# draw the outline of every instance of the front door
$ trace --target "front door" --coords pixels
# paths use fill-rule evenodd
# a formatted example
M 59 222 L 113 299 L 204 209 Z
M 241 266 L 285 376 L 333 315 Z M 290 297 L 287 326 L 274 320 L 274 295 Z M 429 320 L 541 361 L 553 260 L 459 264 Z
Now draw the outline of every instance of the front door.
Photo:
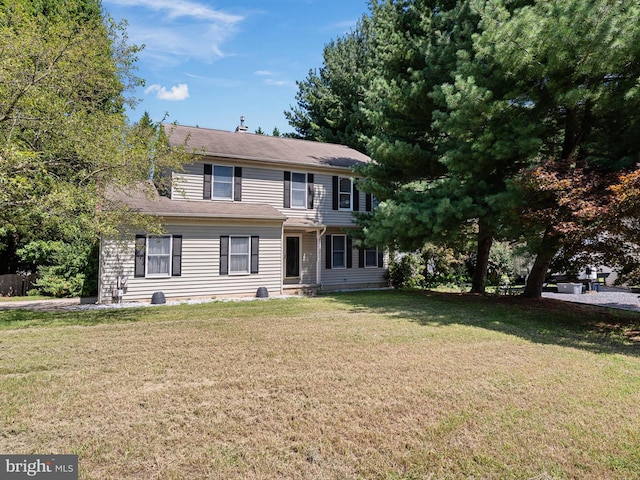
M 291 278 L 300 277 L 300 236 L 285 236 L 285 278 Z

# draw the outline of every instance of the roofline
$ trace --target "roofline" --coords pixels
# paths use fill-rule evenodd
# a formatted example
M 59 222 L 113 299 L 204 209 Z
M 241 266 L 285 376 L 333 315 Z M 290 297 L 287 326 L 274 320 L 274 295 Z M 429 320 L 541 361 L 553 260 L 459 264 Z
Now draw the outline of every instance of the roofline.
M 270 158 L 252 157 L 228 154 L 218 154 L 207 152 L 205 153 L 198 153 L 199 156 L 204 157 L 215 158 L 223 160 L 227 159 L 232 160 L 242 160 L 249 164 L 260 166 L 269 165 L 276 166 L 289 165 L 287 166 L 297 167 L 298 170 L 311 170 L 326 171 L 353 172 L 353 168 L 357 165 L 367 165 L 367 163 L 360 161 L 355 161 L 354 165 L 349 167 L 313 164 L 286 160 L 279 160 Z

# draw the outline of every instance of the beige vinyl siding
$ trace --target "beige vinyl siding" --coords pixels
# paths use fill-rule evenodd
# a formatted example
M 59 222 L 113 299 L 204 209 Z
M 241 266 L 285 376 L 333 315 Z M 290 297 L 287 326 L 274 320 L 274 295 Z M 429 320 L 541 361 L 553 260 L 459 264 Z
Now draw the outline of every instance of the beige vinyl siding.
M 119 245 L 112 241 L 103 241 L 103 262 L 101 266 L 102 289 L 100 293 L 100 301 L 107 303 L 111 301 L 112 289 L 116 287 L 117 274 L 128 275 L 128 282 L 123 301 L 149 301 L 154 292 L 162 291 L 167 299 L 244 295 L 254 296 L 258 287 L 266 287 L 270 294 L 281 294 L 281 272 L 282 268 L 281 225 L 261 226 L 186 224 L 184 225 L 166 225 L 168 234 L 182 235 L 182 275 L 178 277 L 152 278 L 134 278 L 134 260 L 133 237 L 125 249 L 118 249 Z M 220 275 L 220 236 L 259 236 L 259 273 L 244 275 Z
M 354 223 L 353 216 L 351 211 L 337 210 L 333 210 L 333 174 L 316 174 L 315 176 L 316 196 L 315 194 L 316 207 L 318 211 L 318 219 L 321 224 L 329 226 L 352 226 Z M 359 191 L 360 211 L 364 211 L 365 207 L 365 195 Z M 346 172 L 343 176 L 350 176 Z
M 204 174 L 204 163 L 193 163 L 185 166 L 184 171 L 177 173 L 173 173 L 172 182 L 172 199 L 177 200 L 203 200 Z
M 301 218 L 313 220 L 317 223 L 332 226 L 349 226 L 353 225 L 352 211 L 333 210 L 333 178 L 334 174 L 320 173 L 303 169 L 258 167 L 253 165 L 245 166 L 240 162 L 231 163 L 227 161 L 212 159 L 206 163 L 219 165 L 229 165 L 242 166 L 242 203 L 252 203 L 267 204 L 276 208 L 283 214 L 291 218 Z M 308 173 L 314 173 L 314 209 L 284 208 L 284 170 L 295 172 Z M 186 167 L 184 172 L 174 174 L 173 199 L 178 200 L 186 199 L 193 200 L 203 200 L 203 180 L 204 162 L 197 162 Z M 364 192 L 359 192 L 359 211 L 365 211 L 365 196 Z M 344 172 L 342 176 L 350 176 L 348 172 Z
M 276 208 L 283 207 L 283 193 L 284 189 L 283 176 L 283 170 L 280 170 L 248 166 L 243 168 L 242 193 L 242 202 L 268 204 Z
M 327 251 L 326 244 L 326 235 L 339 235 L 345 233 L 341 230 L 337 229 L 327 230 L 326 234 L 321 237 L 322 247 L 322 259 L 321 266 L 322 290 L 329 290 L 387 287 L 388 283 L 386 276 L 388 261 L 387 255 L 384 256 L 384 268 L 359 268 L 359 253 L 357 248 L 352 248 L 352 259 L 351 268 L 338 268 L 326 269 L 326 256 L 332 253 Z
M 303 284 L 315 284 L 317 279 L 316 275 L 317 269 L 317 253 L 316 232 L 311 232 L 309 233 L 305 233 L 302 238 L 302 247 L 303 251 L 302 260 L 302 276 L 301 280 Z

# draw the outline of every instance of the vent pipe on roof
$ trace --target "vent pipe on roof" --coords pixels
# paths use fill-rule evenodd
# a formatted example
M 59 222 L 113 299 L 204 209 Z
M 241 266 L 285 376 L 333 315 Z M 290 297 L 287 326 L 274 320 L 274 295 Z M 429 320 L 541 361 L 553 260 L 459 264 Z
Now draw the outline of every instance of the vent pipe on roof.
M 246 117 L 242 116 L 240 118 L 240 125 L 236 127 L 235 133 L 236 132 L 244 133 L 248 131 L 248 127 L 244 125 L 245 118 Z

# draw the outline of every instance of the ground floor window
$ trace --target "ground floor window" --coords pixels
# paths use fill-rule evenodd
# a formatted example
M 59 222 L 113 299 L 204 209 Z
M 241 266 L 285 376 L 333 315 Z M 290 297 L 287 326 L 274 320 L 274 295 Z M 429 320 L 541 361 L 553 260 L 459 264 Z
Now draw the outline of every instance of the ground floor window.
M 259 236 L 220 236 L 220 275 L 232 275 L 251 274 L 259 272 Z
M 167 236 L 161 237 L 149 237 L 147 245 L 147 276 L 170 276 L 171 238 Z
M 134 275 L 137 277 L 158 277 L 181 276 L 182 241 L 182 236 L 178 235 L 155 236 L 137 235 L 135 242 L 135 260 Z
M 346 268 L 346 262 L 347 244 L 346 235 L 332 235 L 331 248 L 331 268 Z
M 365 268 L 378 268 L 378 249 L 379 248 L 375 247 L 365 249 Z
M 230 257 L 229 274 L 244 274 L 249 273 L 250 257 L 250 237 L 229 237 L 230 245 Z

